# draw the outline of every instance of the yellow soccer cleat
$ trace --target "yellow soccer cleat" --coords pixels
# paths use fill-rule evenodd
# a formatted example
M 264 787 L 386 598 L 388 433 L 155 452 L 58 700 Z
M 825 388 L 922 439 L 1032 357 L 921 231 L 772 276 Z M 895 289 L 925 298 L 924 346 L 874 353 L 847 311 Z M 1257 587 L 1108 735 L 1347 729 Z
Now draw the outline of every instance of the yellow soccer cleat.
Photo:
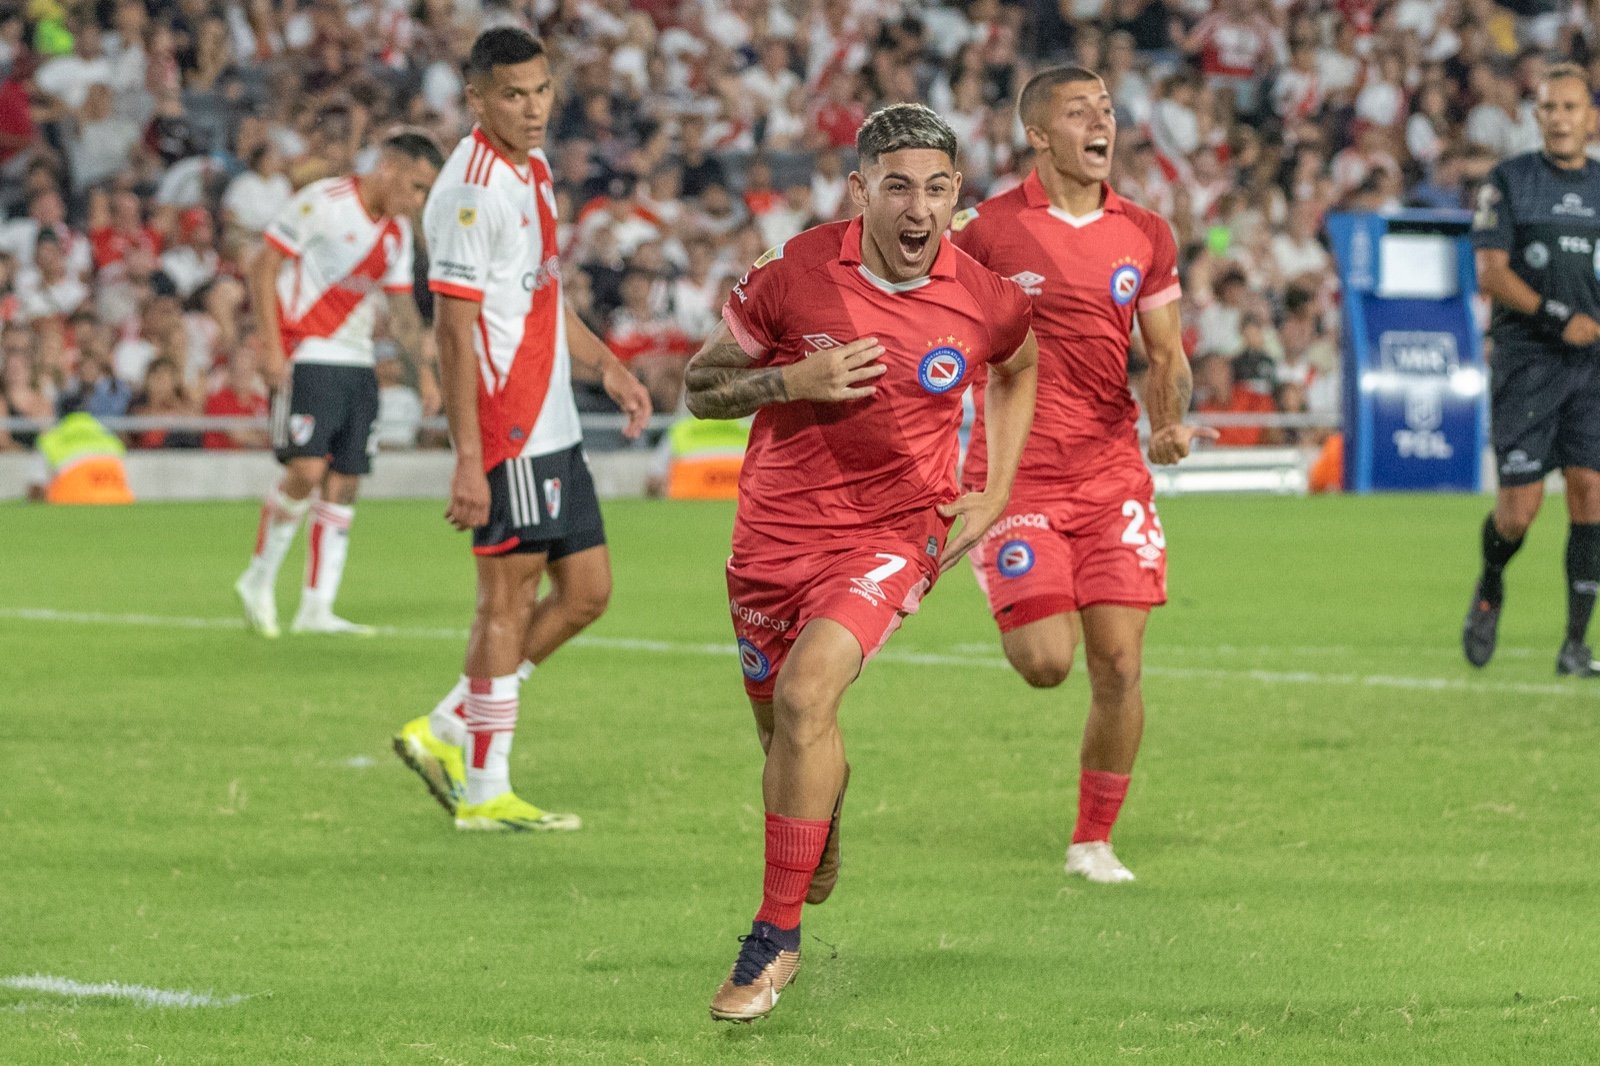
M 575 814 L 547 812 L 521 799 L 510 791 L 478 805 L 467 805 L 464 801 L 455 808 L 455 825 L 459 831 L 571 831 L 581 829 L 581 819 Z
M 465 799 L 465 781 L 466 775 L 463 749 L 440 740 L 432 732 L 428 716 L 424 715 L 407 723 L 393 739 L 393 748 L 398 757 L 420 776 L 436 800 L 453 816 Z

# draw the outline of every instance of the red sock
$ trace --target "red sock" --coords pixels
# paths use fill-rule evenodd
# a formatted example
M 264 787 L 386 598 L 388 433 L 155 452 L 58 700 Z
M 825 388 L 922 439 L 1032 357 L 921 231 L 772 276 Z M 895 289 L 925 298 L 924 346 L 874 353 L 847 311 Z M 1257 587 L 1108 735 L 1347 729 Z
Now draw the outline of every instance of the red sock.
M 1093 770 L 1084 770 L 1080 772 L 1079 811 L 1072 838 L 1073 843 L 1092 841 L 1108 841 L 1129 787 L 1130 775 Z
M 793 929 L 799 925 L 803 903 L 828 835 L 830 820 L 803 820 L 767 813 L 765 839 L 765 871 L 762 906 L 755 916 L 756 921 L 769 923 L 782 929 Z

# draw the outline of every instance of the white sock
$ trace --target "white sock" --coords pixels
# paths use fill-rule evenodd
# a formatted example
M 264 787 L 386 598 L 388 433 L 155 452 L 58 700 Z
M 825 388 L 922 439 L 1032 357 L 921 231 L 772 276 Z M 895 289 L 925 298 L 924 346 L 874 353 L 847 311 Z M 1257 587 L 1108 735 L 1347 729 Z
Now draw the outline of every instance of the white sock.
M 454 686 L 429 714 L 430 728 L 436 738 L 445 743 L 458 747 L 464 747 L 468 741 L 468 732 L 465 719 L 465 702 L 469 687 L 469 678 L 463 673 Z M 518 667 L 516 675 L 520 683 L 526 681 L 536 669 L 532 661 L 524 660 Z
M 464 705 L 469 685 L 468 678 L 463 673 L 449 692 L 429 714 L 430 728 L 436 738 L 445 743 L 458 747 L 464 747 L 468 739 Z
M 250 563 L 250 574 L 261 583 L 269 586 L 275 583 L 277 576 L 301 522 L 312 503 L 310 498 L 295 500 L 285 494 L 280 485 L 274 485 L 265 495 L 263 500 L 256 548 Z
M 311 508 L 305 583 L 302 595 L 302 613 L 310 605 L 320 611 L 331 611 L 341 582 L 347 557 L 349 528 L 353 517 L 353 507 L 318 501 Z
M 521 682 L 516 674 L 499 677 L 470 679 L 465 701 L 466 723 L 470 741 L 467 763 L 467 804 L 477 805 L 493 799 L 511 790 L 509 775 L 509 756 L 518 713 L 518 692 Z

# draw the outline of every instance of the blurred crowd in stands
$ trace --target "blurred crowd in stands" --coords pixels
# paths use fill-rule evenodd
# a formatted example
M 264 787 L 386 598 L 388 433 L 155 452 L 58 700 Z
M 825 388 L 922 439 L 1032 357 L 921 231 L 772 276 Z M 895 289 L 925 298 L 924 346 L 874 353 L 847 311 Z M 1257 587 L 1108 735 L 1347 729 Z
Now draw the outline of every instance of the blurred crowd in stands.
M 0 414 L 45 420 L 73 405 L 97 414 L 264 414 L 267 398 L 255 370 L 258 340 L 240 279 L 267 223 L 300 184 L 367 165 L 371 137 L 398 121 L 430 128 L 447 149 L 470 127 L 459 66 L 479 30 L 508 22 L 537 28 L 552 49 L 560 101 L 547 148 L 557 180 L 568 299 L 650 387 L 660 410 L 677 410 L 684 362 L 714 323 L 731 284 L 761 252 L 806 226 L 850 214 L 846 186 L 856 125 L 877 105 L 915 99 L 937 108 L 960 133 L 968 203 L 1015 185 L 1031 165 L 1012 101 L 1031 70 L 1065 60 L 1104 72 L 1120 118 L 1114 187 L 1170 219 L 1182 251 L 1183 313 L 1199 411 L 1338 413 L 1338 288 L 1320 228 L 1328 210 L 1463 206 L 1475 181 L 1501 156 L 1538 146 L 1530 93 L 1547 59 L 1571 56 L 1600 73 L 1600 3 L 1472 0 L 976 0 L 949 4 L 866 0 L 0 0 Z M 384 444 L 407 447 L 428 414 L 391 344 L 380 341 Z M 136 446 L 260 446 L 259 433 L 139 433 Z M 1304 443 L 1301 430 L 1227 429 L 1224 444 Z M 28 439 L 0 434 L 0 449 Z

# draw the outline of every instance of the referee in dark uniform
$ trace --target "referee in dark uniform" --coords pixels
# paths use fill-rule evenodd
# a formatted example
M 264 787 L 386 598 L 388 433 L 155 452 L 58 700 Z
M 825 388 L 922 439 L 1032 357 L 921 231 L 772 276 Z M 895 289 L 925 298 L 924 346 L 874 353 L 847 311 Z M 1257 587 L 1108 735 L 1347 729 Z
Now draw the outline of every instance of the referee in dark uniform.
M 1491 374 L 1492 435 L 1500 483 L 1495 506 L 1482 528 L 1482 569 L 1462 633 L 1467 661 L 1481 668 L 1493 655 L 1503 597 L 1503 573 L 1541 507 L 1545 474 L 1559 467 L 1564 473 L 1570 526 L 1566 552 L 1568 598 L 1566 634 L 1555 664 L 1558 675 L 1600 676 L 1585 638 L 1600 579 L 1600 164 L 1588 158 L 1584 148 L 1596 129 L 1597 113 L 1584 70 L 1567 63 L 1551 66 L 1538 86 L 1536 115 L 1543 141 L 1543 150 L 1503 160 L 1490 174 L 1478 192 L 1472 232 L 1480 290 L 1493 300 Z

